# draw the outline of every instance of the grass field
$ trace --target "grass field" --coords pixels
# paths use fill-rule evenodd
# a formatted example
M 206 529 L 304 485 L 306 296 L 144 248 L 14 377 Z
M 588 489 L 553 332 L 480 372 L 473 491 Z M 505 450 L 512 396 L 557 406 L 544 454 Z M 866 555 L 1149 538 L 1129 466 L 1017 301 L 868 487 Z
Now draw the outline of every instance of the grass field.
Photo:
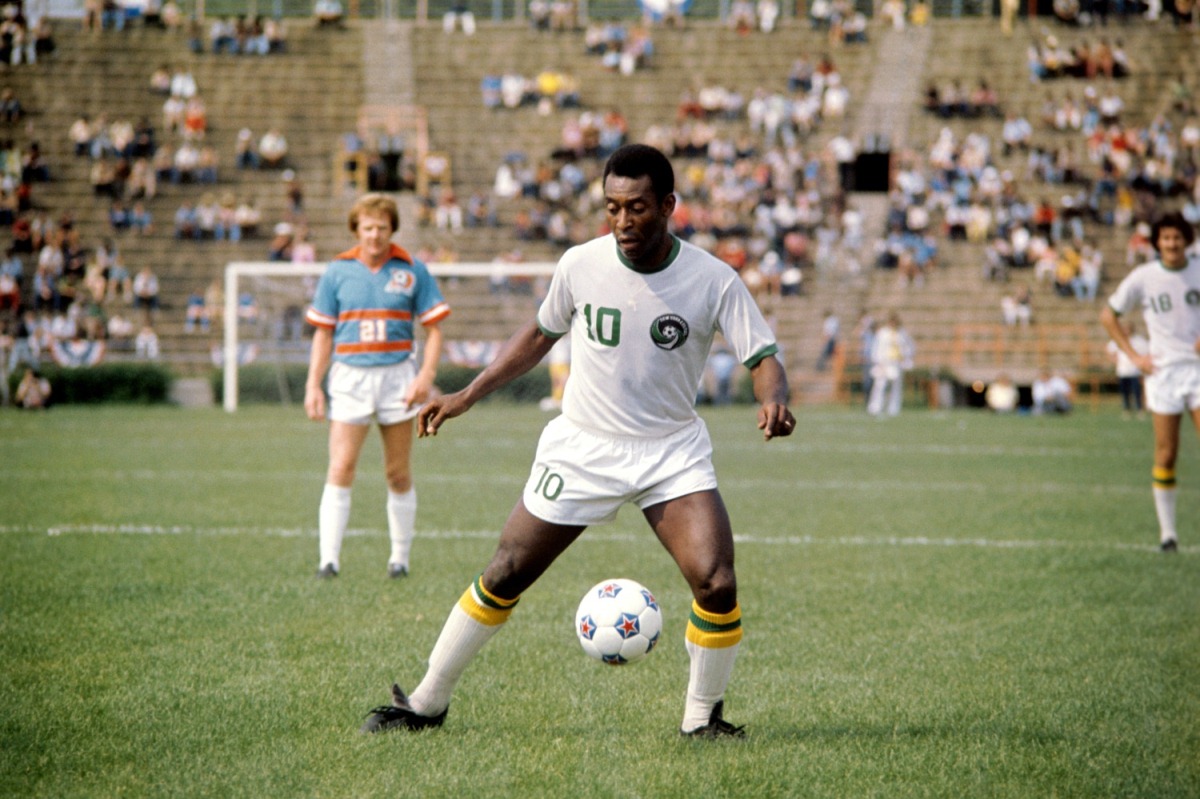
M 1149 485 L 1150 425 L 1120 420 L 1114 409 L 1059 418 L 996 418 L 976 412 L 914 412 L 881 424 L 854 410 L 803 410 L 796 437 L 763 445 L 747 407 L 708 412 L 722 488 L 739 536 L 738 567 L 746 634 L 726 703 L 726 717 L 748 728 L 746 741 L 699 742 L 677 736 L 688 666 L 682 642 L 689 597 L 680 576 L 631 506 L 615 524 L 590 530 L 525 596 L 512 621 L 467 670 L 441 731 L 361 737 L 356 728 L 394 679 L 411 690 L 450 606 L 490 556 L 497 531 L 521 487 L 544 415 L 531 408 L 483 405 L 416 448 L 420 526 L 410 579 L 388 582 L 380 454 L 374 438 L 363 459 L 340 579 L 316 581 L 316 509 L 325 465 L 325 430 L 293 409 L 204 410 L 59 407 L 44 415 L 0 411 L 0 794 L 6 797 L 1081 797 L 1198 797 L 1200 786 L 1200 449 L 1189 430 L 1179 468 L 1181 551 L 1159 555 Z M 654 589 L 665 609 L 664 641 L 646 661 L 618 670 L 586 659 L 572 637 L 574 607 L 587 586 L 614 575 L 633 577 Z

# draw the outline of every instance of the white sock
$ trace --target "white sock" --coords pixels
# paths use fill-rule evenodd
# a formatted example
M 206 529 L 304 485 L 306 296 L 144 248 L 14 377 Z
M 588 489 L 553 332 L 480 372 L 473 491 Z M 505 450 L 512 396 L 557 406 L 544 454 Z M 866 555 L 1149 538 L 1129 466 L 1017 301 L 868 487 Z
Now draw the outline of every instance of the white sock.
M 339 570 L 340 550 L 348 522 L 351 505 L 351 488 L 338 486 L 327 483 L 324 488 L 319 508 L 319 568 L 329 563 Z
M 440 714 L 449 704 L 451 693 L 468 664 L 505 622 L 517 600 L 498 600 L 507 607 L 497 607 L 496 598 L 485 594 L 486 599 L 480 599 L 480 580 L 466 590 L 451 612 L 430 655 L 427 673 L 409 697 L 410 706 L 419 714 L 433 716 Z
M 410 551 L 414 534 L 417 505 L 417 496 L 414 488 L 410 488 L 407 492 L 399 493 L 388 490 L 386 507 L 391 549 L 389 564 L 397 564 L 408 568 Z
M 1153 490 L 1156 511 L 1160 527 L 1160 540 L 1163 542 L 1177 538 L 1176 525 L 1176 488 L 1163 488 L 1155 486 Z
M 690 669 L 684 717 L 681 730 L 690 731 L 708 724 L 714 707 L 723 697 L 732 673 L 739 645 L 717 648 L 703 647 L 688 640 L 686 646 L 690 659 Z

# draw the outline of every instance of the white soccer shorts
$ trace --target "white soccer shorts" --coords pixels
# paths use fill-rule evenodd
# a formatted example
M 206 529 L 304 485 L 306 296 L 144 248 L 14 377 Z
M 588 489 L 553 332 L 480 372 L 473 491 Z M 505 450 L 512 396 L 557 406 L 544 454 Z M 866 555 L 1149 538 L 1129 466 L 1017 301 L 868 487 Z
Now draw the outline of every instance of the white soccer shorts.
M 653 439 L 607 435 L 580 428 L 561 415 L 548 424 L 542 433 L 529 479 L 523 493 L 524 504 L 533 515 L 552 523 L 570 525 L 590 525 L 613 521 L 622 504 L 632 502 L 642 509 L 671 499 L 718 487 L 712 460 L 712 444 L 706 427 L 701 419 L 666 437 Z
M 416 367 L 410 358 L 394 365 L 377 367 L 356 367 L 335 361 L 330 370 L 328 383 L 329 393 L 329 419 L 350 424 L 363 425 L 370 424 L 373 416 L 381 425 L 391 425 L 414 418 L 420 409 L 420 405 L 407 406 L 404 401 L 405 393 L 415 377 Z
M 1200 408 L 1200 363 L 1183 363 L 1156 370 L 1145 378 L 1146 407 L 1153 413 L 1168 415 L 1177 415 Z

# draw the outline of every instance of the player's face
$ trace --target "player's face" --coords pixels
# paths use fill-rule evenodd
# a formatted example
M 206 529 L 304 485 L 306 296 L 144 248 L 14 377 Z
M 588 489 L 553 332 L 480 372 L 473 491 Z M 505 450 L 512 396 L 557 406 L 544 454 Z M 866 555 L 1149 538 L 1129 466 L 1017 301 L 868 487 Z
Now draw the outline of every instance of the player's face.
M 362 256 L 369 265 L 378 266 L 385 262 L 390 251 L 391 238 L 394 232 L 390 218 L 387 214 L 363 213 L 358 218 L 356 234 Z
M 672 243 L 669 233 L 668 222 L 675 206 L 674 195 L 669 195 L 661 204 L 655 196 L 649 176 L 631 178 L 609 174 L 605 182 L 606 217 L 623 255 L 636 266 L 651 269 L 660 265 L 670 252 Z
M 1186 264 L 1186 240 L 1182 232 L 1175 228 L 1169 227 L 1160 228 L 1156 244 L 1162 261 L 1167 267 L 1180 267 Z

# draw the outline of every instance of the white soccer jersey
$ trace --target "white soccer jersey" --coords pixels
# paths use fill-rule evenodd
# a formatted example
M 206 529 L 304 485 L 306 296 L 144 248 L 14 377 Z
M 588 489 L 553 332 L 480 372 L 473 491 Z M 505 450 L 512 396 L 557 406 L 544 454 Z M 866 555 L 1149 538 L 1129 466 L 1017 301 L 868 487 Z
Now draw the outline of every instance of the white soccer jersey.
M 638 273 L 621 254 L 614 237 L 609 234 L 568 250 L 560 260 L 536 320 L 545 334 L 557 336 L 572 332 L 572 369 L 563 400 L 563 414 L 580 427 L 614 435 L 642 437 L 667 435 L 696 419 L 695 398 L 715 334 L 721 331 L 739 361 L 749 367 L 777 351 L 775 337 L 747 289 L 733 268 L 691 244 L 676 240 L 670 255 L 658 272 Z
M 1150 353 L 1157 368 L 1186 363 L 1200 363 L 1200 357 L 1194 348 L 1200 335 L 1200 257 L 1191 256 L 1184 268 L 1175 270 L 1165 268 L 1159 260 L 1150 261 L 1136 268 L 1125 277 L 1109 299 L 1109 306 L 1117 314 L 1129 313 L 1141 307 L 1150 341 Z

